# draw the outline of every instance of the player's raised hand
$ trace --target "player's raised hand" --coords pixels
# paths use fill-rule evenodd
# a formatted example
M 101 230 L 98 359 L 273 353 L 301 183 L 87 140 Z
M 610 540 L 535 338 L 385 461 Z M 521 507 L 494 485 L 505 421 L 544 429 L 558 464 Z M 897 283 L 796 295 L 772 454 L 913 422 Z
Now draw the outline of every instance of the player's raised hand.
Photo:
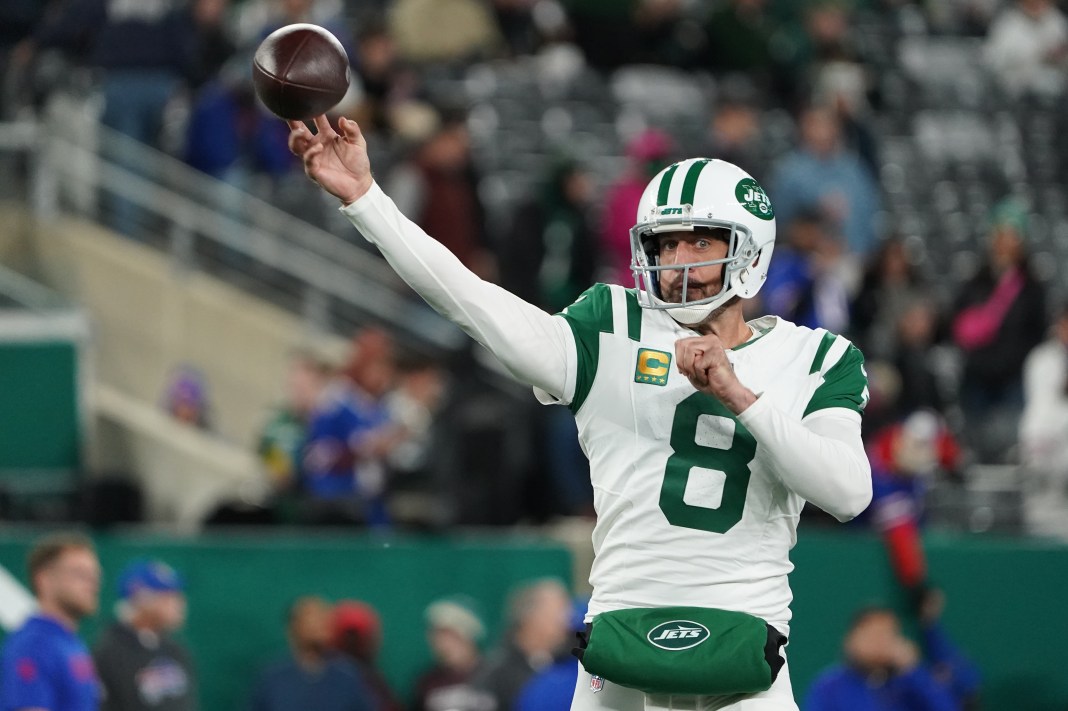
M 680 339 L 676 342 L 676 362 L 679 372 L 688 378 L 695 388 L 718 399 L 735 414 L 739 414 L 756 400 L 756 395 L 739 381 L 727 356 L 722 341 L 714 333 L 700 336 Z
M 302 121 L 286 121 L 290 128 L 289 149 L 302 160 L 306 174 L 328 192 L 338 198 L 345 204 L 353 202 L 369 190 L 373 182 L 370 165 L 366 149 L 366 142 L 357 123 L 344 117 L 339 118 L 339 133 L 333 129 L 324 114 L 313 119 L 317 130 L 314 135 Z

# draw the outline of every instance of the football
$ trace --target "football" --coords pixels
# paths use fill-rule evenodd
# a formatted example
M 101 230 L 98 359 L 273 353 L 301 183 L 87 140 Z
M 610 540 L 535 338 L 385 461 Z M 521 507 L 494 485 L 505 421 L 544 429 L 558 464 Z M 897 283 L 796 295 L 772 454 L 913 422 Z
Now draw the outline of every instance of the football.
M 350 69 L 346 51 L 338 39 L 323 27 L 302 23 L 285 26 L 268 35 L 257 48 L 253 60 L 253 81 L 256 93 L 262 102 L 273 114 L 288 120 L 306 120 L 324 113 L 335 106 L 348 91 L 350 82 Z

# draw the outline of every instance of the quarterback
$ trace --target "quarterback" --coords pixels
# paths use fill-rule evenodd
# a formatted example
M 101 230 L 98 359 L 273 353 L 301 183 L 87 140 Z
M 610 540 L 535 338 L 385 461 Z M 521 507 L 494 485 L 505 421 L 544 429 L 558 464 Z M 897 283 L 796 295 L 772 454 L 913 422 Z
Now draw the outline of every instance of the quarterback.
M 533 386 L 540 402 L 568 406 L 577 420 L 581 445 L 590 460 L 597 515 L 588 632 L 572 708 L 579 711 L 669 709 L 796 711 L 783 646 L 790 633 L 790 551 L 805 500 L 844 521 L 862 512 L 872 498 L 870 470 L 861 441 L 861 414 L 868 396 L 862 355 L 848 340 L 827 332 L 802 328 L 774 316 L 745 321 L 740 300 L 754 297 L 765 279 L 775 243 L 774 208 L 758 182 L 736 166 L 719 160 L 691 159 L 667 167 L 646 187 L 631 236 L 635 289 L 597 283 L 560 314 L 551 315 L 469 272 L 451 253 L 404 217 L 373 180 L 362 133 L 354 122 L 341 118 L 338 133 L 320 116 L 314 134 L 302 123 L 290 122 L 290 149 L 302 158 L 307 175 L 342 202 L 341 212 L 380 250 L 394 269 L 433 307 L 494 353 L 516 378 Z

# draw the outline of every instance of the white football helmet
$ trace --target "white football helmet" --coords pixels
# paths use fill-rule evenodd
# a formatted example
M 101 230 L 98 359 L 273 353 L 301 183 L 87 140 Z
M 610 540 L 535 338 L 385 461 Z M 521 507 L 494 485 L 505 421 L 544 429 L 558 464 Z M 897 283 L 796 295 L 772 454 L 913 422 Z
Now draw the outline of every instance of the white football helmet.
M 714 310 L 736 295 L 742 298 L 752 298 L 765 282 L 775 240 L 775 224 L 774 211 L 766 194 L 757 181 L 735 165 L 718 159 L 696 158 L 682 161 L 667 167 L 649 182 L 639 202 L 636 225 L 630 231 L 632 266 L 641 307 L 666 310 L 678 322 L 687 326 L 701 323 Z M 666 266 L 659 265 L 658 234 L 675 231 L 692 231 L 697 228 L 722 228 L 730 232 L 727 255 L 722 259 Z M 723 286 L 717 295 L 696 300 L 687 300 L 685 284 L 691 269 L 716 264 L 724 264 Z M 682 303 L 666 302 L 661 297 L 659 273 L 667 269 L 683 271 Z

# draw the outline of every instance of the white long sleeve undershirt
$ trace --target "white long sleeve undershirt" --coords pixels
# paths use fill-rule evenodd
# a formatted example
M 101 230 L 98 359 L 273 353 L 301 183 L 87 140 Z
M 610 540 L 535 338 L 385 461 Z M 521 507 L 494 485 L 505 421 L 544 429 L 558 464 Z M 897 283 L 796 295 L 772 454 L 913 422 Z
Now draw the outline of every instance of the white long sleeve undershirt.
M 516 379 L 529 384 L 567 403 L 574 393 L 577 356 L 571 329 L 562 317 L 551 315 L 498 286 L 481 280 L 444 247 L 403 215 L 376 183 L 364 196 L 340 210 L 369 241 L 376 245 L 396 272 L 439 313 L 454 322 L 495 355 Z M 871 500 L 870 469 L 860 436 L 860 416 L 842 407 L 818 411 L 800 422 L 791 419 L 771 405 L 767 398 L 760 398 L 738 417 L 770 455 L 784 484 L 798 495 L 843 521 L 858 515 Z
M 574 389 L 575 347 L 569 326 L 563 318 L 553 316 L 502 288 L 481 279 L 469 270 L 445 247 L 433 239 L 400 212 L 375 182 L 367 194 L 341 210 L 363 235 L 380 249 L 389 264 L 429 305 L 491 351 L 515 378 L 566 400 Z

